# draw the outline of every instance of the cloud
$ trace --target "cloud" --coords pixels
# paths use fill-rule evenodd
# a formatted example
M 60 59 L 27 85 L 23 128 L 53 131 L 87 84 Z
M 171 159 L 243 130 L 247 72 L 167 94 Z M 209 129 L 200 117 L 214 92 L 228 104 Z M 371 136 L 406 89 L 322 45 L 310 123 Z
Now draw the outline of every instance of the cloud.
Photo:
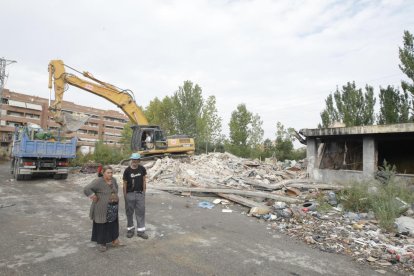
M 405 29 L 413 31 L 414 2 L 410 1 L 272 1 L 268 0 L 244 1 L 105 1 L 36 1 L 8 0 L 2 2 L 3 21 L 9 24 L 0 24 L 0 30 L 5 38 L 0 55 L 19 62 L 8 67 L 9 77 L 8 88 L 14 91 L 48 97 L 47 80 L 47 65 L 50 59 L 60 59 L 81 71 L 89 71 L 99 79 L 134 91 L 138 104 L 145 106 L 155 97 L 171 96 L 186 79 L 202 86 L 204 96 L 216 95 L 217 104 L 226 132 L 231 113 L 239 103 L 245 103 L 251 112 L 259 114 L 264 121 L 265 137 L 274 138 L 276 121 L 280 121 L 287 127 L 312 128 L 317 126 L 325 99 L 336 87 L 355 80 L 359 88 L 368 83 L 378 89 L 379 85 L 398 85 L 403 76 L 398 68 L 398 46 L 402 45 L 402 36 Z M 70 88 L 65 99 L 84 105 L 116 109 L 112 104 L 75 88 Z

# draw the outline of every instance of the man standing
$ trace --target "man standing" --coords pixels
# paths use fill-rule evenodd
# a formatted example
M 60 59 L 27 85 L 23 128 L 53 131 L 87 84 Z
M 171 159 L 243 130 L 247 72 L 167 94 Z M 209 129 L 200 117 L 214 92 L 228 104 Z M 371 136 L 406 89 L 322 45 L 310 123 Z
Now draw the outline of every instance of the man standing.
M 145 202 L 146 180 L 146 168 L 139 164 L 141 157 L 139 153 L 133 153 L 130 158 L 130 166 L 125 169 L 123 176 L 123 190 L 125 201 L 125 205 L 127 220 L 127 237 L 129 238 L 133 237 L 135 230 L 133 218 L 135 211 L 135 215 L 137 223 L 137 236 L 148 240 L 148 236 L 145 232 Z

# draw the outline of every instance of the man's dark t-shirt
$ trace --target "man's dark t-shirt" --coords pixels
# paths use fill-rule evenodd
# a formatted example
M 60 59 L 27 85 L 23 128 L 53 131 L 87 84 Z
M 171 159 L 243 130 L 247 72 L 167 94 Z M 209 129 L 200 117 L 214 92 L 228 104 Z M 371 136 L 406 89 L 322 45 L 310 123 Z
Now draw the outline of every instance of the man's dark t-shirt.
M 144 177 L 147 173 L 145 167 L 144 167 L 140 165 L 139 164 L 137 169 L 132 169 L 131 167 L 127 167 L 124 172 L 123 176 L 123 180 L 127 182 L 127 192 L 134 192 L 132 191 L 142 192 L 143 190 L 143 179 Z

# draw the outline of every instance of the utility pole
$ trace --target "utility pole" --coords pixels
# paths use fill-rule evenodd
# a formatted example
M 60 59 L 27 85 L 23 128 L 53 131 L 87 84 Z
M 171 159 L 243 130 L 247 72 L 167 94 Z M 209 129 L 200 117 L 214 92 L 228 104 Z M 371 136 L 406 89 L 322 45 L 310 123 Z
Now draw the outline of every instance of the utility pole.
M 0 58 L 0 104 L 3 102 L 1 102 L 3 90 L 6 80 L 9 77 L 6 74 L 5 70 L 7 65 L 14 63 L 16 63 L 16 61 L 10 60 L 8 60 L 4 58 Z

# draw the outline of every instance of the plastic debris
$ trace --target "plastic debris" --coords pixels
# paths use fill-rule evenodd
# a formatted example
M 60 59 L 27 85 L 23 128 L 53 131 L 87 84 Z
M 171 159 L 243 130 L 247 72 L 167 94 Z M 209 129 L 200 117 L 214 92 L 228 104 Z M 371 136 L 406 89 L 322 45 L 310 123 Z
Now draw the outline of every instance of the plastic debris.
M 215 205 L 210 202 L 206 201 L 203 201 L 198 203 L 198 207 L 210 209 L 212 209 Z

